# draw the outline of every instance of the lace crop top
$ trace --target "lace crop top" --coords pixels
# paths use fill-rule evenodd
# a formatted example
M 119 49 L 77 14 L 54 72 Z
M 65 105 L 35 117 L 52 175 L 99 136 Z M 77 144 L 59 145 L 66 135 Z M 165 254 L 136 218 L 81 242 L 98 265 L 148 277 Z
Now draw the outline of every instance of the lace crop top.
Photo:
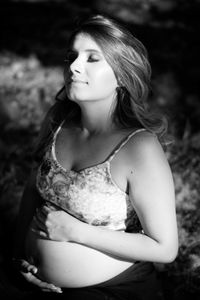
M 109 229 L 130 232 L 138 232 L 142 230 L 139 220 L 127 194 L 118 187 L 112 178 L 110 170 L 110 164 L 113 158 L 128 141 L 132 136 L 145 129 L 137 130 L 128 135 L 118 146 L 112 154 L 103 162 L 93 166 L 85 168 L 79 171 L 69 170 L 64 169 L 57 161 L 55 153 L 55 145 L 56 137 L 61 127 L 61 124 L 56 132 L 52 143 L 48 149 L 42 163 L 38 168 L 36 180 L 36 186 L 41 196 L 47 205 L 53 209 L 62 209 L 78 219 L 91 225 L 102 226 Z

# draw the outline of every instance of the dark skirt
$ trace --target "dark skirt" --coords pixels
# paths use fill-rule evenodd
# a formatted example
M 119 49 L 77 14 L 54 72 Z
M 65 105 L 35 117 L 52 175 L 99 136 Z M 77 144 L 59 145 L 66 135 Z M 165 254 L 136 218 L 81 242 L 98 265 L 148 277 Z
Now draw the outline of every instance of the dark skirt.
M 1 274 L 0 283 L 0 299 L 21 299 L 34 300 L 40 297 L 44 300 L 58 299 L 75 300 L 164 300 L 160 281 L 153 264 L 148 262 L 137 262 L 126 270 L 113 278 L 99 284 L 81 288 L 62 288 L 63 293 L 45 292 L 40 291 L 29 284 L 17 274 L 11 279 Z M 12 272 L 11 268 L 8 272 Z

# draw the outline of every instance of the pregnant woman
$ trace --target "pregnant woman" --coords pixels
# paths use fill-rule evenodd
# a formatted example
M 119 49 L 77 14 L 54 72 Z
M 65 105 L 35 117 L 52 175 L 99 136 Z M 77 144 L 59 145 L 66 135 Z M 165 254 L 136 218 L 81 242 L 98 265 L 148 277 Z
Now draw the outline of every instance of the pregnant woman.
M 43 123 L 35 152 L 35 163 L 32 173 L 25 189 L 21 204 L 14 262 L 20 263 L 20 271 L 23 276 L 34 288 L 27 298 L 34 297 L 36 293 L 42 293 L 43 297 L 63 297 L 70 299 L 161 299 L 157 285 L 154 262 L 168 263 L 174 260 L 177 254 L 178 245 L 174 190 L 172 174 L 163 149 L 165 128 L 165 122 L 148 111 L 146 103 L 148 94 L 151 71 L 145 47 L 126 29 L 111 19 L 104 16 L 97 15 L 88 18 L 78 25 L 69 40 L 64 69 L 64 86 L 56 97 L 56 102 L 50 109 Z

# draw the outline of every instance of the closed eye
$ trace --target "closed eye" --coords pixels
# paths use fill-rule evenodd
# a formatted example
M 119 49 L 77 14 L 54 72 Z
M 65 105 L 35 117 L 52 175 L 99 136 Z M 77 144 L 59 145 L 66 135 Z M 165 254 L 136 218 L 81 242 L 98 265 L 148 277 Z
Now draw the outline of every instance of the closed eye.
M 88 56 L 88 60 L 87 61 L 91 63 L 93 62 L 97 62 L 100 61 L 101 58 L 96 54 L 92 54 Z
M 65 60 L 64 58 L 64 62 L 69 63 L 67 64 L 72 64 L 76 59 L 78 57 L 78 53 L 74 51 L 68 51 Z M 97 62 L 101 60 L 101 56 L 97 54 L 95 53 L 97 52 L 93 53 L 87 54 L 86 61 L 90 63 Z

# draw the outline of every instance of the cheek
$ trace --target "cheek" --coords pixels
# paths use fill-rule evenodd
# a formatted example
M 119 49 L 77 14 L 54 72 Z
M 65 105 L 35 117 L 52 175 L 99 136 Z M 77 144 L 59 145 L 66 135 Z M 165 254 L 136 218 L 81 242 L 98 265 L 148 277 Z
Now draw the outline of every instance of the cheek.
M 100 70 L 97 75 L 95 81 L 96 85 L 100 88 L 98 89 L 111 90 L 115 90 L 118 84 L 117 85 L 117 81 L 113 71 L 111 70 L 113 69 L 106 69 L 108 70 L 103 69 L 105 70 Z

